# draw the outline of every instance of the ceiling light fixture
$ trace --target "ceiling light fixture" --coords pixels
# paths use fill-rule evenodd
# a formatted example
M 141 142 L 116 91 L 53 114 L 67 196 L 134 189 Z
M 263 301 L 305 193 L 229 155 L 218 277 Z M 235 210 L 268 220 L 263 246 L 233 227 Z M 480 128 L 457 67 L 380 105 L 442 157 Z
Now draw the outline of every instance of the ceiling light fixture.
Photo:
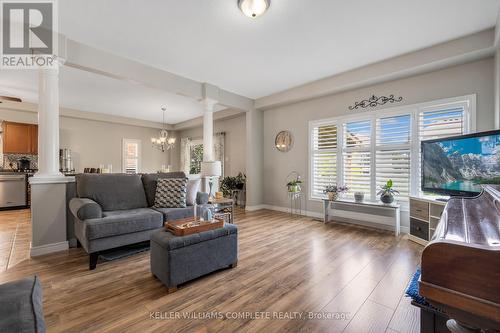
M 159 138 L 151 138 L 152 145 L 163 152 L 166 150 L 172 149 L 175 145 L 176 139 L 175 137 L 168 137 L 168 132 L 166 129 L 165 116 L 166 108 L 164 107 L 160 109 L 163 111 L 163 118 L 162 129 L 159 134 Z
M 251 18 L 255 18 L 261 15 L 269 8 L 271 0 L 238 0 L 238 6 L 243 13 L 247 16 Z

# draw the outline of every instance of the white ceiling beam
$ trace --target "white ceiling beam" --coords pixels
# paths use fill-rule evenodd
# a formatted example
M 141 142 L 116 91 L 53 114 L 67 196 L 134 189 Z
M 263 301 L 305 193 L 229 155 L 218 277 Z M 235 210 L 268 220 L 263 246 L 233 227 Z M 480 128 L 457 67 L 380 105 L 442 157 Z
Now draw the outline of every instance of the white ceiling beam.
M 164 128 L 162 123 L 132 118 L 111 115 L 99 113 L 83 111 L 67 108 L 60 108 L 60 117 L 72 118 L 96 121 L 106 122 L 126 125 L 160 129 Z M 36 114 L 38 112 L 38 108 L 37 104 L 25 102 L 14 102 L 2 101 L 0 104 L 0 110 L 18 111 Z M 168 130 L 173 130 L 173 125 L 166 124 L 165 128 Z
M 356 89 L 380 83 L 437 70 L 448 67 L 492 56 L 494 52 L 494 44 L 495 32 L 493 28 L 484 31 L 403 55 L 332 76 L 259 99 L 255 100 L 255 108 L 264 110 L 305 100 L 316 98 L 349 90 Z
M 226 120 L 244 115 L 243 111 L 235 109 L 226 109 L 214 113 L 213 118 L 214 121 Z M 196 127 L 201 127 L 203 124 L 203 117 L 198 117 L 193 119 L 178 123 L 172 126 L 172 130 L 180 131 Z
M 73 40 L 62 37 L 59 39 L 62 43 L 60 55 L 65 60 L 64 64 L 71 67 L 116 79 L 126 81 L 160 90 L 162 90 L 200 100 L 206 98 L 206 88 L 208 87 L 208 97 L 215 99 L 221 105 L 228 107 L 241 109 L 247 111 L 253 107 L 254 102 L 252 99 L 229 92 L 212 85 L 198 82 L 145 64 L 120 56 L 95 48 Z

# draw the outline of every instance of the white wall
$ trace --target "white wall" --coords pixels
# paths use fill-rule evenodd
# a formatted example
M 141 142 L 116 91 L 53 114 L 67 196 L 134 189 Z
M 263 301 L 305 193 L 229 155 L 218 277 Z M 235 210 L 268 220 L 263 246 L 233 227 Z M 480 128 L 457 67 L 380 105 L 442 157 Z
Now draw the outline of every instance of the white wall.
M 112 164 L 113 168 L 113 172 L 121 172 L 122 164 L 122 139 L 124 138 L 141 140 L 142 146 L 142 172 L 155 172 L 161 169 L 161 165 L 170 165 L 170 152 L 162 152 L 152 147 L 149 138 L 158 136 L 159 130 L 145 127 L 119 124 L 109 122 L 81 119 L 66 117 L 60 117 L 60 148 L 67 148 L 71 149 L 73 154 L 74 166 L 77 172 L 83 172 L 83 168 L 88 167 L 97 167 L 101 164 L 107 165 Z M 0 109 L 0 120 L 30 123 L 37 123 L 37 114 L 32 112 L 19 111 Z
M 348 106 L 373 94 L 402 96 L 405 100 L 397 105 L 413 104 L 445 98 L 477 93 L 477 130 L 491 130 L 494 126 L 494 74 L 494 62 L 492 58 L 482 60 L 430 73 L 384 83 L 368 87 L 310 100 L 271 109 L 264 112 L 264 203 L 268 205 L 287 208 L 289 204 L 285 186 L 286 176 L 290 171 L 298 171 L 307 181 L 308 175 L 308 121 L 362 112 L 374 112 L 378 108 L 373 108 L 367 111 L 349 111 Z M 290 130 L 293 134 L 295 141 L 294 146 L 289 153 L 281 153 L 274 148 L 274 140 L 277 133 L 282 130 Z M 315 201 L 306 201 L 306 210 L 318 213 L 322 211 L 321 202 Z M 408 227 L 409 223 L 406 215 L 402 223 Z
M 225 132 L 225 159 L 224 164 L 225 172 L 225 176 L 235 176 L 240 172 L 245 173 L 246 168 L 245 164 L 246 158 L 246 136 L 245 113 L 241 115 L 233 118 L 221 120 L 216 120 L 214 123 L 214 133 L 221 132 Z M 202 139 L 203 135 L 203 130 L 202 126 L 198 126 L 192 128 L 180 131 L 177 134 L 179 138 L 184 138 L 189 137 L 193 139 Z M 180 151 L 176 151 L 176 155 L 172 163 L 180 167 Z

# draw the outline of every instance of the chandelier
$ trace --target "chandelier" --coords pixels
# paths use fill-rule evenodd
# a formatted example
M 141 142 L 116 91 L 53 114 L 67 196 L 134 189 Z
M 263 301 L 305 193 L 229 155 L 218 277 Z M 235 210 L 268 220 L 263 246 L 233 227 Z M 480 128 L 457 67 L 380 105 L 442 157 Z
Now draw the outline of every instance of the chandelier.
M 151 138 L 152 146 L 164 152 L 167 150 L 171 149 L 175 146 L 176 138 L 174 137 L 168 137 L 168 132 L 166 129 L 165 116 L 166 108 L 162 106 L 161 110 L 163 111 L 163 117 L 162 128 L 159 134 L 159 138 Z

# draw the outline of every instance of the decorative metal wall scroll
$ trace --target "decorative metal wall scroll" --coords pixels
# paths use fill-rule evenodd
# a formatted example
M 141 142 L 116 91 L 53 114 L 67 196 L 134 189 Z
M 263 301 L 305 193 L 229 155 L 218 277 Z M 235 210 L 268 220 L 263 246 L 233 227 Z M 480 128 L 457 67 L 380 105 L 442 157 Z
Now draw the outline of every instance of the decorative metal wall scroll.
M 359 102 L 355 102 L 354 106 L 349 106 L 349 110 L 352 110 L 360 108 L 375 107 L 379 105 L 383 105 L 387 103 L 391 103 L 400 102 L 403 100 L 403 97 L 399 97 L 397 98 L 392 94 L 387 97 L 388 96 L 382 96 L 378 97 L 374 95 L 373 95 L 368 99 L 363 100 Z

